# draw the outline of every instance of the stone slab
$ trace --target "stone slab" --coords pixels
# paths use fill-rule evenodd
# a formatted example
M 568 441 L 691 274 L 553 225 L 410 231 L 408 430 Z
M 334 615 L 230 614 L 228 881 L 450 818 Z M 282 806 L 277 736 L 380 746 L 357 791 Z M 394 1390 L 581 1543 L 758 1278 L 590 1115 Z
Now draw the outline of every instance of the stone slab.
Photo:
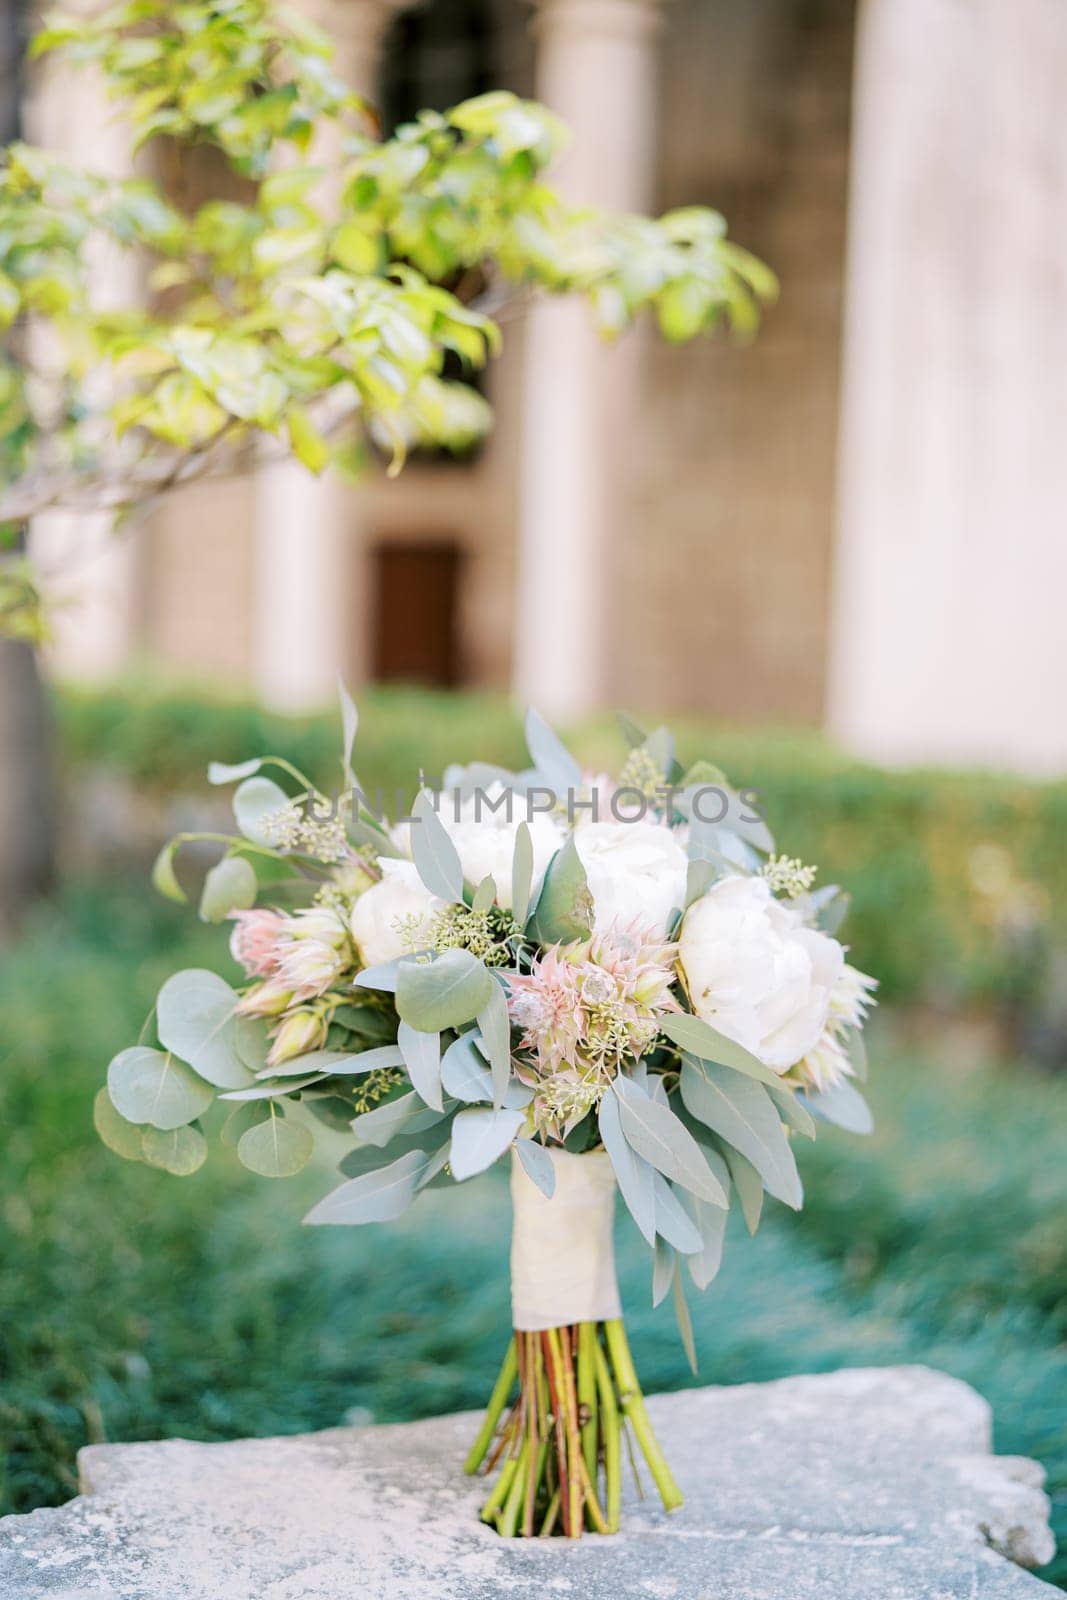
M 504 1541 L 476 1520 L 484 1486 L 464 1478 L 459 1466 L 477 1423 L 476 1415 L 220 1444 L 182 1442 L 92 1446 L 80 1454 L 83 1494 L 65 1506 L 0 1521 L 0 1600 L 505 1600 L 875 1600 L 1039 1600 L 1059 1592 L 1020 1569 L 1048 1562 L 1053 1552 L 1042 1471 L 1033 1461 L 992 1456 L 990 1408 L 972 1388 L 923 1368 L 855 1369 L 758 1385 L 707 1388 L 651 1398 L 649 1408 L 688 1502 L 671 1517 L 629 1491 L 620 1535 L 580 1541 Z

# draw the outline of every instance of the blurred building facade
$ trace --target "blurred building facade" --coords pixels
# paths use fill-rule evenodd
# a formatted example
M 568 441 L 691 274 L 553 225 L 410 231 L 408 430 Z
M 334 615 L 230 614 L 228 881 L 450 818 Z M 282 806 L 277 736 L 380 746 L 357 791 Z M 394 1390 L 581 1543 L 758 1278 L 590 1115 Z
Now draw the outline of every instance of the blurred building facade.
M 300 711 L 328 701 L 336 678 L 505 686 L 560 718 L 606 703 L 695 711 L 726 718 L 821 724 L 876 759 L 977 762 L 1053 771 L 1067 765 L 1067 719 L 1059 705 L 1067 669 L 1064 421 L 1067 417 L 1067 153 L 1058 128 L 1067 78 L 1067 10 L 1052 0 L 483 0 L 303 0 L 335 37 L 344 75 L 383 106 L 387 122 L 502 85 L 545 100 L 573 130 L 558 182 L 572 198 L 635 210 L 704 202 L 724 210 L 734 236 L 775 266 L 783 295 L 750 348 L 717 339 L 670 349 L 646 331 L 610 347 L 597 340 L 581 306 L 544 302 L 505 326 L 505 354 L 484 379 L 498 421 L 490 440 L 469 460 L 413 459 L 397 480 L 316 481 L 294 466 L 183 492 L 155 515 L 145 535 L 118 545 L 90 529 L 100 554 L 79 564 L 80 597 L 62 620 L 56 669 L 100 679 L 144 661 L 184 678 L 247 686 L 281 709 Z M 113 170 L 123 145 L 91 82 L 43 78 L 32 105 L 32 136 L 77 148 Z M 43 549 L 86 534 L 54 519 L 36 533 Z M 109 292 L 137 293 L 137 283 L 108 267 Z

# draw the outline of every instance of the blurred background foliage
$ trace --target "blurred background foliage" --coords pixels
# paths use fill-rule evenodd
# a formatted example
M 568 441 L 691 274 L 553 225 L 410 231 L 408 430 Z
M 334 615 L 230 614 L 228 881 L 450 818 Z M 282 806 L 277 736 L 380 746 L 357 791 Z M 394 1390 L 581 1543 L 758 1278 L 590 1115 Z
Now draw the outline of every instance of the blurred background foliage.
M 174 1435 L 218 1439 L 476 1407 L 507 1330 L 509 1208 L 504 1182 L 431 1194 L 389 1233 L 389 1283 L 376 1270 L 377 1230 L 301 1230 L 300 1215 L 331 1184 L 327 1158 L 288 1184 L 254 1179 L 226 1152 L 184 1183 L 117 1159 L 96 1141 L 91 1106 L 110 1055 L 136 1035 L 161 980 L 178 965 L 205 963 L 233 975 L 222 934 L 148 892 L 143 868 L 161 833 L 218 802 L 190 781 L 207 763 L 276 748 L 327 780 L 336 769 L 336 732 L 330 718 L 288 722 L 244 704 L 142 692 L 61 696 L 55 703 L 69 836 L 80 840 L 58 900 L 39 906 L 0 968 L 0 1118 L 8 1148 L 0 1172 L 0 1510 L 60 1502 L 76 1490 L 75 1450 L 87 1441 Z M 715 757 L 737 783 L 758 787 L 785 844 L 845 883 L 856 897 L 850 935 L 857 962 L 884 977 L 886 999 L 870 1042 L 877 1135 L 863 1142 L 829 1129 L 800 1154 L 809 1199 L 799 1219 L 774 1205 L 754 1242 L 735 1234 L 722 1274 L 706 1296 L 691 1296 L 701 1371 L 691 1378 L 670 1316 L 651 1312 L 649 1263 L 631 1228 L 619 1223 L 623 1293 L 647 1387 L 758 1380 L 843 1365 L 924 1362 L 971 1382 L 993 1403 L 998 1450 L 1035 1456 L 1049 1467 L 1061 1538 L 1067 1536 L 1067 1178 L 1059 1142 L 1067 1106 L 1067 1080 L 1039 1067 L 1018 1019 L 1050 980 L 1059 935 L 1046 910 L 1066 869 L 1055 848 L 1067 792 L 992 776 L 882 772 L 847 761 L 824 742 L 800 734 L 746 733 L 679 725 L 682 751 Z M 524 761 L 518 720 L 503 699 L 379 690 L 363 696 L 357 768 L 365 788 L 410 789 L 420 764 L 433 776 L 449 757 Z M 615 735 L 606 719 L 575 729 L 572 742 L 593 765 L 617 764 Z M 995 886 L 1034 907 L 997 915 L 986 904 Z M 1067 1586 L 1067 1559 L 1050 1572 Z
M 879 976 L 883 999 L 957 1011 L 1010 1031 L 1032 1051 L 1056 1060 L 1067 1037 L 1067 1001 L 1057 998 L 1067 966 L 1067 782 L 1041 784 L 997 773 L 880 769 L 848 757 L 820 734 L 802 730 L 739 730 L 684 718 L 671 720 L 683 759 L 705 756 L 720 765 L 738 788 L 753 787 L 782 848 L 820 866 L 820 883 L 842 882 L 853 897 L 846 933 L 861 966 Z M 209 760 L 236 761 L 267 751 L 284 754 L 323 785 L 335 784 L 338 726 L 330 715 L 289 720 L 240 701 L 155 690 L 142 683 L 104 691 L 61 691 L 55 703 L 68 805 L 83 805 L 92 779 L 111 778 L 103 796 L 111 806 L 157 799 L 165 823 L 174 828 L 194 804 L 198 784 L 206 798 Z M 503 695 L 435 693 L 421 689 L 381 687 L 362 691 L 357 772 L 368 794 L 380 788 L 392 813 L 398 792 L 411 797 L 421 767 L 432 780 L 452 761 L 484 760 L 518 768 L 526 764 L 520 716 Z M 567 730 L 569 742 L 591 770 L 617 771 L 625 751 L 612 716 L 600 716 Z

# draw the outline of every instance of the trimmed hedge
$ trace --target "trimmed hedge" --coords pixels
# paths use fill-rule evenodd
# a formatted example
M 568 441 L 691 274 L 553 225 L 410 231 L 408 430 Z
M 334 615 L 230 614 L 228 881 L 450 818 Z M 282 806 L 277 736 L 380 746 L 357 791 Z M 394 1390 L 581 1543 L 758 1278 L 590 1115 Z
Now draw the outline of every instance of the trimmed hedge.
M 816 733 L 745 731 L 674 719 L 682 759 L 706 756 L 720 764 L 738 787 L 754 787 L 783 850 L 820 865 L 820 882 L 841 881 L 854 896 L 847 931 L 858 964 L 880 976 L 883 996 L 937 1005 L 993 1008 L 1001 1015 L 1051 1013 L 1050 974 L 1057 953 L 1067 947 L 1067 783 L 1040 784 L 997 773 L 920 770 L 888 771 L 852 760 Z M 62 690 L 54 700 L 66 770 L 101 764 L 149 793 L 198 789 L 209 760 L 235 761 L 266 752 L 284 754 L 326 787 L 336 782 L 339 733 L 329 714 L 292 720 L 244 702 L 142 688 L 91 692 Z M 420 767 L 432 779 L 451 761 L 482 759 L 520 767 L 526 760 L 519 715 L 501 696 L 377 688 L 361 692 L 356 767 L 365 789 L 412 794 Z M 607 715 L 563 732 L 591 769 L 616 769 L 625 748 Z

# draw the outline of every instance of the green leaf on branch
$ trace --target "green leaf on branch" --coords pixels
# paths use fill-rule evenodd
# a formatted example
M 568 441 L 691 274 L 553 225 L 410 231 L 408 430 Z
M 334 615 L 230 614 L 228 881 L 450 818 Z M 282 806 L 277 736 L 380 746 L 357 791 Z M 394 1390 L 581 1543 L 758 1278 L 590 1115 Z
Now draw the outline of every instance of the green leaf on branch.
M 311 1156 L 314 1142 L 310 1130 L 304 1125 L 272 1112 L 268 1117 L 245 1130 L 237 1143 L 237 1157 L 245 1167 L 261 1176 L 269 1178 L 282 1178 L 294 1175 L 304 1167 Z
M 593 918 L 593 902 L 588 886 L 585 870 L 576 847 L 573 834 L 569 834 L 564 844 L 550 862 L 535 909 L 527 925 L 527 936 L 544 944 L 583 938 L 589 933 Z
M 386 1101 L 352 1120 L 352 1131 L 361 1143 L 383 1148 L 397 1137 L 418 1134 L 441 1123 L 449 1113 L 448 1102 L 443 1113 L 429 1107 L 413 1090 L 394 1099 Z
M 449 949 L 434 958 L 400 963 L 396 978 L 396 1007 L 401 1019 L 420 1031 L 433 1033 L 459 1027 L 472 1020 L 489 1004 L 495 981 L 481 961 L 467 950 Z
M 343 1184 L 315 1206 L 303 1220 L 309 1225 L 352 1225 L 396 1220 L 409 1207 L 415 1197 L 419 1182 L 430 1164 L 432 1157 L 419 1149 L 406 1152 L 388 1165 L 365 1173 Z
M 527 919 L 532 888 L 534 861 L 531 830 L 527 822 L 522 820 L 516 830 L 513 853 L 511 884 L 511 907 L 514 921 L 520 928 L 524 926 Z
M 260 776 L 252 776 L 241 783 L 234 796 L 233 805 L 236 822 L 241 833 L 253 843 L 266 846 L 273 844 L 273 839 L 270 830 L 264 826 L 265 820 L 285 810 L 290 804 L 290 796 L 273 780 Z
M 653 1179 L 653 1188 L 655 1223 L 657 1236 L 656 1249 L 663 1239 L 674 1249 L 686 1255 L 700 1251 L 702 1243 L 700 1231 L 683 1206 L 678 1196 L 662 1174 L 656 1170 Z M 723 1209 L 720 1213 L 725 1217 L 726 1213 Z
M 636 1082 L 620 1074 L 610 1088 L 618 1101 L 622 1129 L 630 1146 L 665 1177 L 673 1180 L 708 1202 L 725 1208 L 728 1204 L 727 1192 L 711 1170 L 704 1153 L 684 1124 L 667 1105 L 651 1098 Z
M 207 1142 L 199 1129 L 191 1126 L 183 1126 L 165 1131 L 150 1127 L 143 1130 L 141 1137 L 142 1155 L 145 1162 L 177 1176 L 190 1176 L 202 1166 L 208 1155 Z
M 127 1121 L 117 1110 L 106 1088 L 101 1088 L 94 1098 L 93 1111 L 94 1126 L 100 1139 L 110 1151 L 128 1160 L 142 1161 L 141 1128 Z
M 749 1233 L 755 1236 L 761 1216 L 764 1192 L 762 1179 L 752 1163 L 732 1145 L 724 1142 L 723 1154 L 732 1182 L 740 1201 L 743 1216 Z
M 410 1079 L 417 1094 L 428 1106 L 439 1112 L 443 1112 L 442 1076 L 439 1032 L 419 1031 L 402 1020 L 398 1026 L 397 1043 Z
M 206 969 L 188 969 L 172 975 L 164 984 L 157 999 L 157 1028 L 161 1044 L 192 1066 L 199 1076 L 221 1089 L 239 1089 L 251 1084 L 252 1076 L 242 1057 L 238 1039 L 237 994 L 220 976 Z
M 762 1085 L 715 1063 L 683 1057 L 680 1094 L 687 1110 L 752 1162 L 768 1191 L 793 1209 L 801 1208 L 803 1194 L 795 1159 L 770 1096 Z
M 602 1096 L 598 1114 L 598 1125 L 601 1138 L 610 1160 L 623 1198 L 640 1232 L 650 1246 L 654 1245 L 655 1233 L 654 1181 L 655 1171 L 651 1164 L 631 1146 L 622 1127 L 619 1099 L 611 1093 Z
M 463 898 L 463 871 L 455 845 L 437 815 L 430 797 L 426 791 L 421 791 L 413 805 L 410 829 L 412 859 L 423 883 L 430 893 L 447 902 L 460 903 Z
M 816 1117 L 852 1133 L 866 1135 L 873 1132 L 874 1123 L 870 1109 L 860 1092 L 851 1084 L 846 1081 L 822 1092 L 805 1094 L 798 1103 L 812 1112 Z
M 457 1182 L 466 1180 L 489 1167 L 509 1148 L 525 1121 L 524 1113 L 520 1111 L 474 1107 L 457 1112 L 452 1125 L 450 1162 L 453 1175 Z
M 685 1012 L 666 1013 L 659 1020 L 660 1030 L 680 1048 L 703 1060 L 713 1062 L 765 1084 L 777 1086 L 780 1082 L 780 1077 L 744 1048 L 720 1033 L 704 1020 Z
M 547 1199 L 551 1199 L 555 1190 L 555 1169 L 550 1152 L 540 1142 L 527 1138 L 516 1138 L 515 1148 L 525 1173 Z
M 108 1093 L 115 1108 L 126 1121 L 140 1125 L 148 1124 L 165 1132 L 193 1121 L 205 1111 L 213 1099 L 211 1088 L 197 1077 L 189 1067 L 169 1053 L 143 1046 L 136 1046 L 122 1052 L 111 1061 L 108 1070 Z
M 210 923 L 222 922 L 233 910 L 250 909 L 255 903 L 258 890 L 258 879 L 255 871 L 247 859 L 234 855 L 226 857 L 211 868 L 206 876 L 199 907 L 200 919 Z

